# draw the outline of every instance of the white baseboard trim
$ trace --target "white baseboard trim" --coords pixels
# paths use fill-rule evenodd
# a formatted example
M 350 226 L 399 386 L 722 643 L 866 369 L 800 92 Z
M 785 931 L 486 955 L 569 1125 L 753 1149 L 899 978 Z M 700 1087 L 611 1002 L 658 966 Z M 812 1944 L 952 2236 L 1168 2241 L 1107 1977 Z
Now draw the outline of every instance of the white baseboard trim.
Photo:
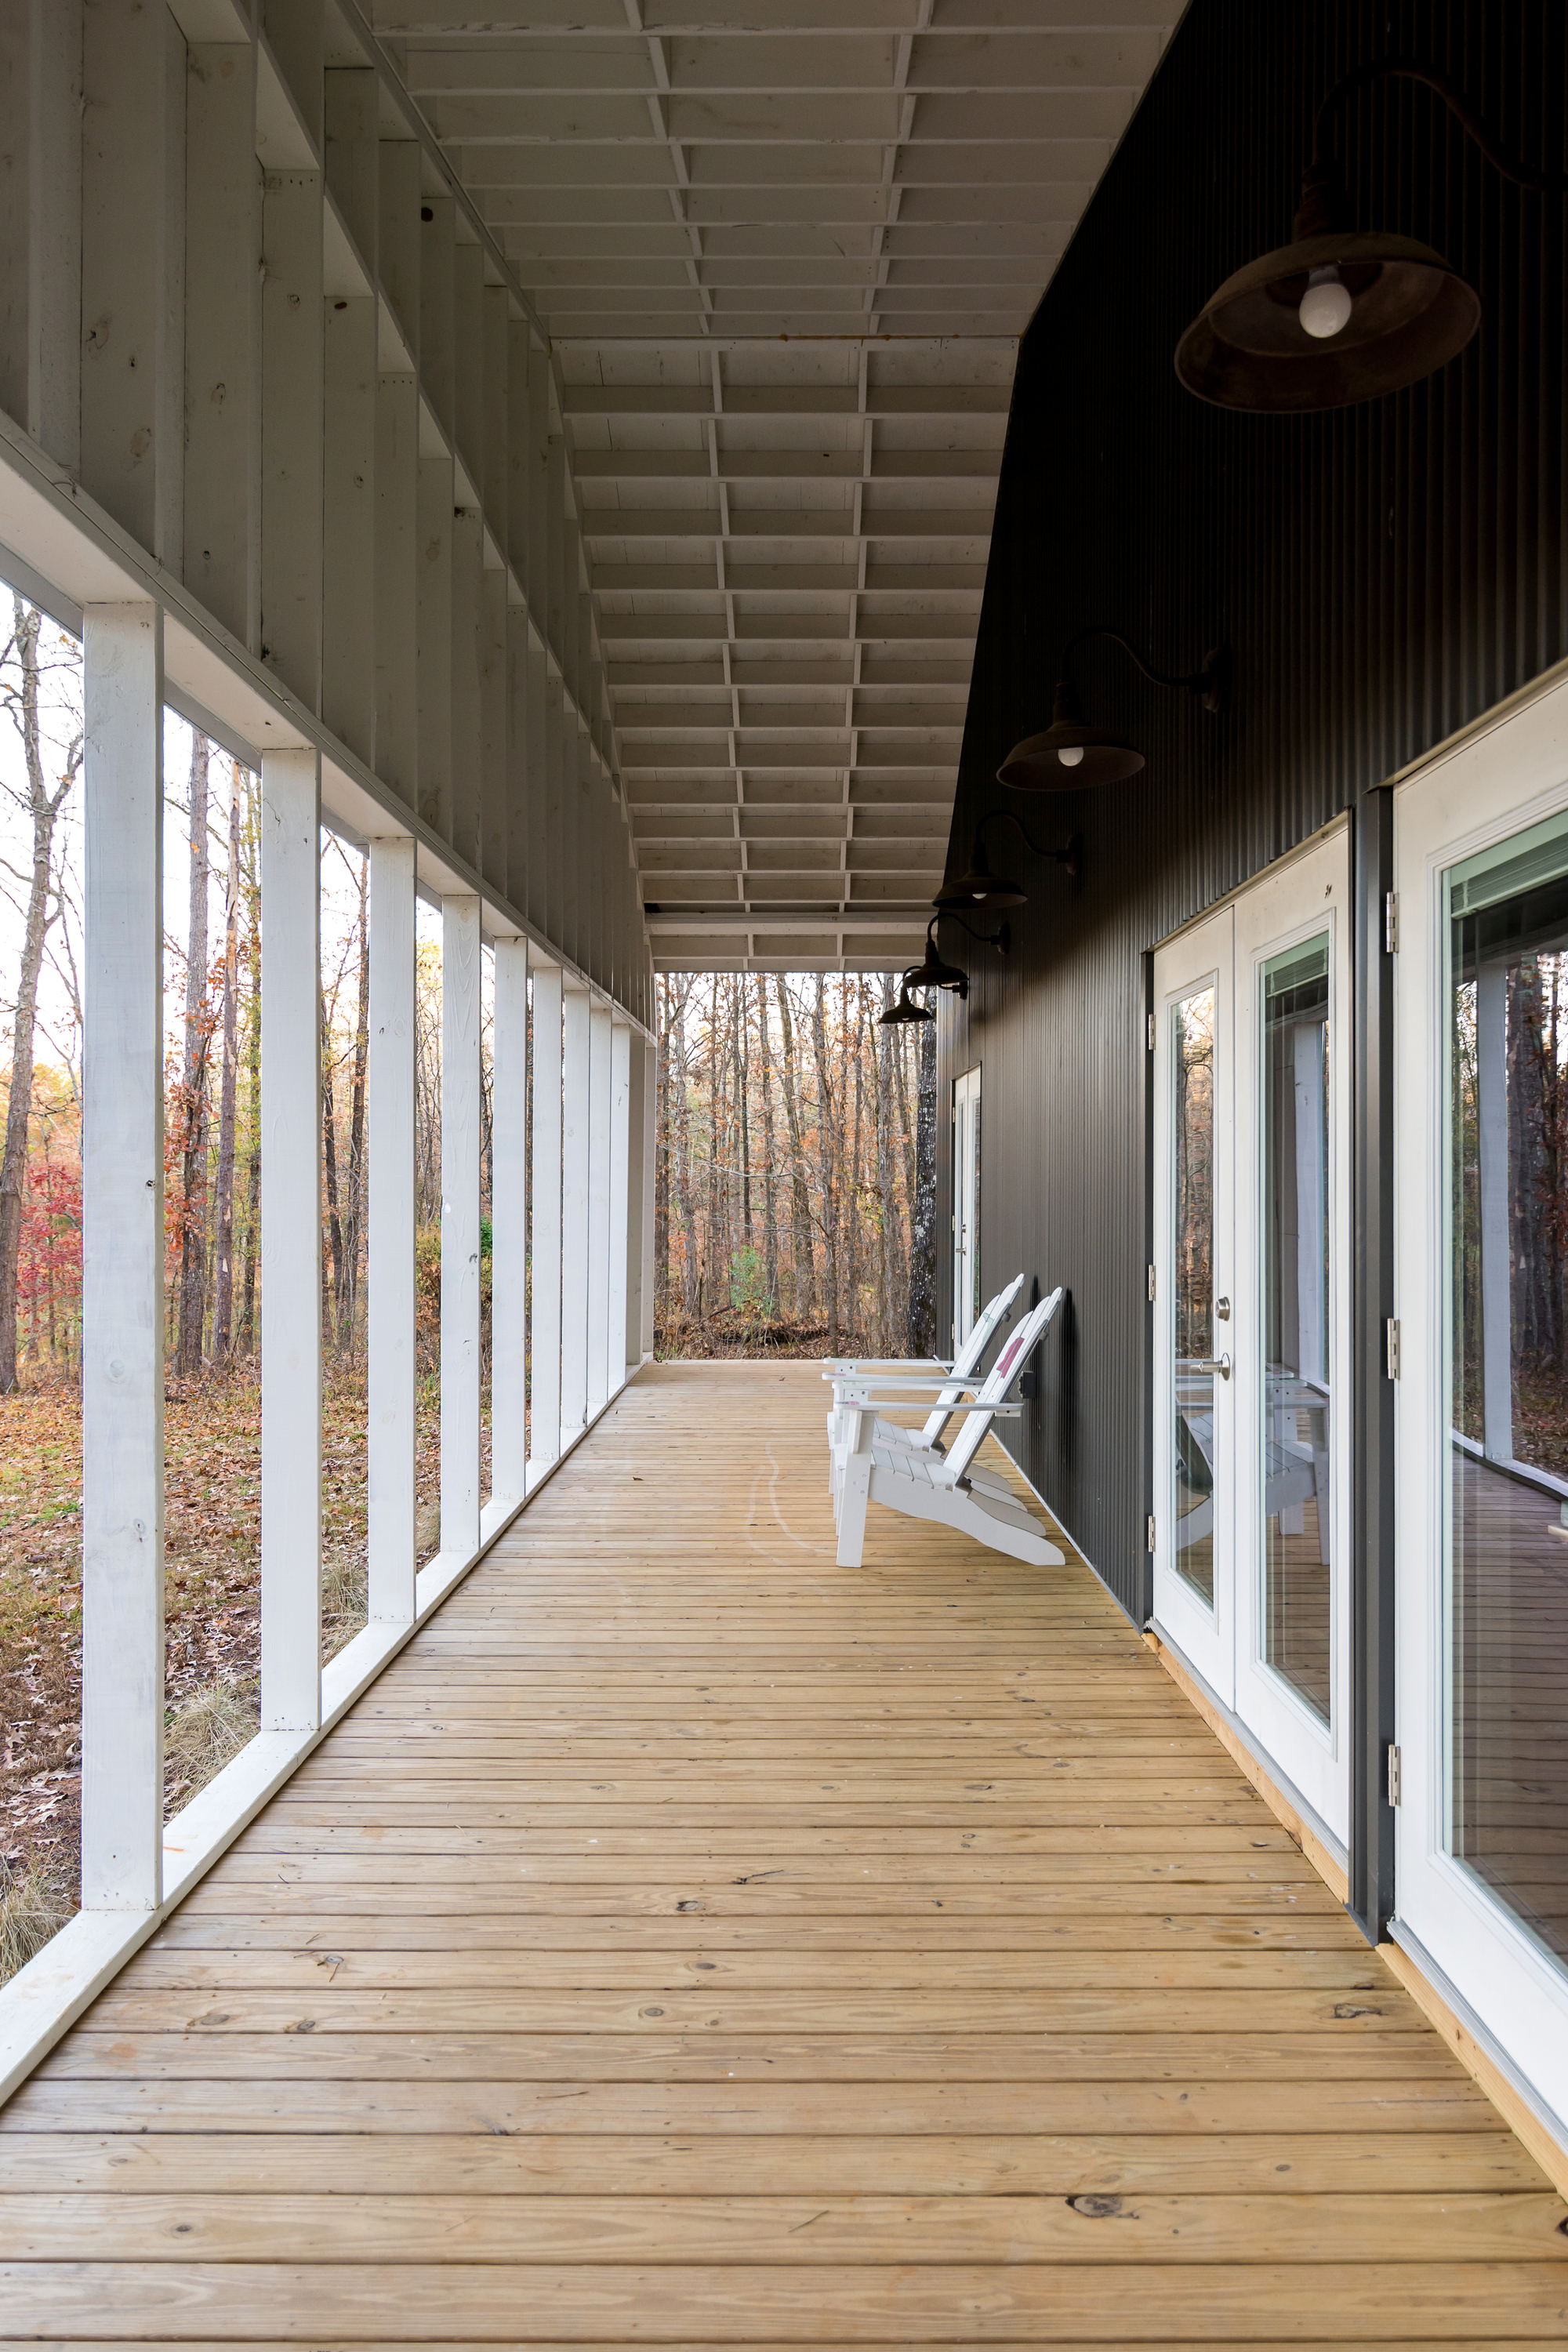
M 526 1499 L 498 1498 L 481 1512 L 479 1546 L 466 1558 L 439 1552 L 416 1575 L 416 1614 L 411 1622 L 371 1622 L 322 1670 L 321 1726 L 309 1731 L 261 1732 L 164 1826 L 163 1902 L 147 1912 L 79 1911 L 0 1991 L 0 2105 L 5 2102 L 135 1952 L 149 1938 L 457 1586 L 469 1575 L 621 1395 L 625 1382 L 553 1461 L 530 1472 Z

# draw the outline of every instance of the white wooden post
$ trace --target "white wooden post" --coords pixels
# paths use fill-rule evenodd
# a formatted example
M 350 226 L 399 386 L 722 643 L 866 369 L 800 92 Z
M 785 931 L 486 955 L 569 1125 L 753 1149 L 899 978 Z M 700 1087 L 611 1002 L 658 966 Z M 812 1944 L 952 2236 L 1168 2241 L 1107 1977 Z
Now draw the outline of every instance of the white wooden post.
M 442 1552 L 465 1558 L 477 1550 L 479 1538 L 480 1445 L 480 1162 L 479 1102 L 480 950 L 479 900 L 471 894 L 448 894 L 443 900 L 441 1153 L 441 1367 L 440 1532 Z
M 527 1154 L 528 1024 L 528 950 L 523 938 L 500 938 L 495 942 L 492 1061 L 492 1206 L 491 1417 L 492 1500 L 521 1501 L 526 1491 L 528 1212 Z
M 153 603 L 89 608 L 84 616 L 84 1075 L 82 1117 L 83 1330 L 82 1361 L 83 1498 L 81 1894 L 84 1909 L 150 1911 L 162 1900 L 163 1657 L 162 782 L 162 614 Z
M 563 1148 L 561 1273 L 561 1443 L 564 1448 L 586 1425 L 588 1361 L 591 1000 L 582 987 L 567 987 L 563 996 Z
M 623 1019 L 615 1020 L 611 1042 L 608 1237 L 609 1256 L 607 1330 L 610 1394 L 616 1392 L 626 1377 L 628 1227 L 628 1133 L 631 1034 Z
M 627 1188 L 626 1227 L 625 1320 L 620 1340 L 627 1378 L 641 1366 L 643 1352 L 642 1334 L 644 1271 L 643 1228 L 643 1192 L 645 1177 L 645 1126 L 650 1138 L 652 1126 L 649 1087 L 652 1073 L 651 1055 L 642 1040 L 628 1030 Z
M 655 1250 L 657 1085 L 656 1047 L 652 1043 L 643 1045 L 643 1109 L 638 1147 L 643 1154 L 643 1176 L 641 1189 L 639 1361 L 652 1359 L 656 1342 Z
M 261 1566 L 261 1724 L 264 1730 L 306 1731 L 321 1720 L 321 1231 L 320 757 L 313 749 L 289 749 L 263 755 L 261 796 L 261 1089 L 260 1242 L 262 1359 Z
M 416 1610 L 416 1462 L 415 844 L 412 836 L 393 836 L 371 842 L 370 940 L 368 1329 L 368 1617 L 372 1622 L 410 1623 Z
M 532 971 L 533 1059 L 532 1087 L 532 1177 L 531 1208 L 531 1284 L 532 1319 L 530 1353 L 531 1433 L 529 1480 L 531 1486 L 559 1456 L 561 1426 L 563 1072 L 563 991 L 561 966 L 534 961 Z
M 609 1343 L 612 1166 L 613 1018 L 610 1004 L 595 1000 L 590 1012 L 589 1195 L 586 1375 L 587 1406 L 590 1414 L 603 1409 L 610 1392 L 610 1360 Z

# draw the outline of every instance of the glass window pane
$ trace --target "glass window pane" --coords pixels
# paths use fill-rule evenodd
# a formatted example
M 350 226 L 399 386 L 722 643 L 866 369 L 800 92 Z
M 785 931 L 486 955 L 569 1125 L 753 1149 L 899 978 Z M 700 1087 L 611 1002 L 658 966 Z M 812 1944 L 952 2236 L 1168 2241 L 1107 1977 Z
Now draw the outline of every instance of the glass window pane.
M 1175 1564 L 1180 1573 L 1211 1609 L 1214 1600 L 1215 1374 L 1205 1367 L 1213 1355 L 1213 1293 L 1215 990 L 1212 982 L 1171 1009 L 1173 1160 L 1173 1399 L 1172 1517 L 1175 1527 Z
M 1447 1538 L 1448 1846 L 1559 1959 L 1568 1960 L 1568 820 L 1536 826 L 1448 871 L 1447 1035 L 1449 1156 L 1448 1505 Z
M 1269 959 L 1261 972 L 1263 1380 L 1260 1390 L 1264 1657 L 1327 1723 L 1331 1713 L 1331 1512 L 1330 1507 L 1329 1273 L 1329 934 Z

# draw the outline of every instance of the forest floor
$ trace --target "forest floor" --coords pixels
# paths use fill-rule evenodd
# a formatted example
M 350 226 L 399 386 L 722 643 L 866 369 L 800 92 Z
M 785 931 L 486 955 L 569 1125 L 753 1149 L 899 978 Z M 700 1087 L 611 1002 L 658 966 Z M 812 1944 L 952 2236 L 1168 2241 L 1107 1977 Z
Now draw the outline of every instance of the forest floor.
M 841 1329 L 832 1343 L 826 1323 L 767 1318 L 748 1308 L 725 1308 L 700 1322 L 678 1316 L 657 1325 L 655 1352 L 656 1360 L 816 1359 L 871 1352 L 874 1343 L 868 1337 Z
M 56 1926 L 75 1906 L 79 1848 L 81 1619 L 81 1412 L 76 1380 L 44 1376 L 0 1402 L 0 1897 Z M 258 1720 L 260 1391 L 252 1370 L 242 1367 L 165 1388 L 165 1814 L 175 1811 L 243 1743 Z M 330 1362 L 324 1379 L 322 1435 L 322 1656 L 339 1650 L 365 1621 L 365 1375 Z M 422 1381 L 418 1406 L 416 1546 L 422 1562 L 438 1548 L 438 1381 Z M 0 1933 L 0 1981 L 42 1939 Z M 486 1402 L 482 1486 L 489 1489 L 489 1429 Z

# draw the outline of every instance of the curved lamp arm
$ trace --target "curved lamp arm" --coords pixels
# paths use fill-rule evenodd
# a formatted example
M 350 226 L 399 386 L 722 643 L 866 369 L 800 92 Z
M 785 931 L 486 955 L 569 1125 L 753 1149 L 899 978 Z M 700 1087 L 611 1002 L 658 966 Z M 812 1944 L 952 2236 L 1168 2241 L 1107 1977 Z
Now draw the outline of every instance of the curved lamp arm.
M 975 845 L 980 842 L 987 827 L 995 821 L 1005 821 L 1012 824 L 1036 856 L 1054 862 L 1063 866 L 1074 880 L 1079 877 L 1081 844 L 1079 835 L 1074 834 L 1061 844 L 1043 845 L 1037 843 L 1014 811 L 1005 807 L 996 807 L 985 813 L 975 824 L 973 838 Z
M 1540 194 L 1568 194 L 1568 173 L 1545 172 L 1525 165 L 1508 156 L 1455 83 L 1436 70 L 1415 60 L 1395 58 L 1371 62 L 1354 69 L 1331 87 L 1321 100 L 1314 115 L 1312 162 L 1309 169 L 1335 166 L 1326 145 L 1325 134 L 1331 111 L 1348 96 L 1381 79 L 1400 78 L 1421 82 L 1439 97 L 1489 163 L 1504 177 L 1522 188 Z
M 1073 652 L 1087 640 L 1108 637 L 1127 654 L 1140 672 L 1152 684 L 1166 689 L 1184 689 L 1194 695 L 1212 715 L 1223 709 L 1228 687 L 1228 655 L 1222 649 L 1210 650 L 1200 670 L 1189 674 L 1170 676 L 1154 669 L 1123 634 L 1107 625 L 1096 625 L 1078 630 L 1064 647 L 1058 668 L 1057 697 L 1072 696 L 1068 664 Z
M 943 919 L 957 922 L 969 937 L 979 943 L 995 947 L 1002 954 L 1006 954 L 1010 947 L 1010 927 L 1005 920 L 994 933 L 983 933 L 976 930 L 955 909 L 943 908 L 933 913 L 928 924 L 928 940 L 934 950 L 936 926 Z

